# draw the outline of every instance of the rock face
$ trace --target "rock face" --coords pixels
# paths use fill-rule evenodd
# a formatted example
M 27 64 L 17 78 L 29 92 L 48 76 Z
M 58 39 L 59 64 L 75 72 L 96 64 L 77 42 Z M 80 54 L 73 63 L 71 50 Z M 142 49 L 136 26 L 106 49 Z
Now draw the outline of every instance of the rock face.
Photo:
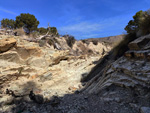
M 99 65 L 99 58 L 105 58 L 104 56 L 111 48 L 111 47 L 99 42 L 95 44 L 93 42 L 89 42 L 89 44 L 84 43 L 81 41 L 76 41 L 72 48 L 67 45 L 65 39 L 61 38 L 57 39 L 60 43 L 61 50 L 57 50 L 50 46 L 45 45 L 44 47 L 40 47 L 38 43 L 29 42 L 24 40 L 19 37 L 14 37 L 16 44 L 6 51 L 0 54 L 0 93 L 0 97 L 3 99 L 0 99 L 0 105 L 2 106 L 2 110 L 0 106 L 0 112 L 18 112 L 22 111 L 27 112 L 34 112 L 38 113 L 45 112 L 45 113 L 52 112 L 63 112 L 79 113 L 77 112 L 86 113 L 128 113 L 147 112 L 149 109 L 150 101 L 146 101 L 150 99 L 150 95 L 149 91 L 150 87 L 150 68 L 149 42 L 150 44 L 149 38 L 150 36 L 145 36 L 133 41 L 129 45 L 130 50 L 126 52 L 123 56 L 116 60 L 105 65 Z M 81 83 L 81 79 L 88 76 L 92 68 L 97 70 L 92 70 L 96 76 L 90 80 L 85 83 Z M 16 96 L 4 94 L 6 89 L 12 90 Z M 33 91 L 33 94 L 35 94 L 35 99 L 29 98 L 30 91 Z M 107 57 L 104 62 L 108 60 Z M 96 73 L 93 71 L 97 71 Z M 41 98 L 37 98 L 40 96 Z M 92 67 L 97 66 L 94 68 Z M 7 104 L 6 99 L 8 102 Z
M 122 103 L 125 103 L 131 105 L 125 108 L 131 110 L 130 106 L 131 108 L 132 106 L 132 112 L 136 112 L 147 113 L 149 108 L 148 107 L 150 105 L 150 101 L 146 101 L 150 99 L 150 91 L 149 93 L 150 85 L 150 63 L 149 56 L 150 50 L 149 46 L 150 42 L 150 35 L 146 35 L 148 36 L 141 37 L 137 39 L 130 43 L 129 42 L 129 46 L 130 50 L 125 53 L 124 56 L 121 57 L 115 61 L 111 63 L 109 63 L 103 68 L 96 66 L 95 70 L 98 71 L 99 68 L 99 70 L 98 74 L 87 83 L 86 87 L 82 90 L 84 94 L 99 94 L 99 95 L 102 99 L 102 101 L 108 102 L 115 101 L 115 97 L 116 98 L 117 103 L 113 105 L 119 106 L 122 105 L 118 103 Z M 140 106 L 148 106 L 144 107 L 140 108 Z M 125 111 L 120 111 L 123 112 Z
M 149 85 L 150 79 L 150 73 L 149 75 L 150 65 L 149 58 L 150 48 L 148 47 L 150 42 L 150 35 L 146 35 L 148 36 L 141 37 L 135 40 L 129 44 L 129 46 L 130 50 L 125 53 L 124 56 L 123 56 L 111 64 L 107 65 L 107 66 L 105 69 L 104 73 L 103 73 L 96 75 L 97 77 L 100 76 L 99 80 L 98 78 L 98 83 L 92 86 L 94 87 L 90 88 L 92 89 L 88 88 L 89 94 L 91 91 L 91 93 L 96 91 L 97 93 L 104 88 L 109 86 L 113 84 L 121 86 L 131 87 L 135 87 L 138 86 L 150 88 L 150 83 Z
M 54 64 L 58 64 L 61 60 L 67 59 L 66 58 L 69 53 L 66 51 L 68 50 L 59 51 L 52 49 L 47 48 L 49 47 L 39 47 L 38 43 L 28 42 L 24 40 L 23 41 L 20 37 L 16 37 L 8 38 L 6 37 L 0 40 L 0 62 L 0 84 L 5 83 L 3 82 L 14 80 L 21 76 L 25 76 L 29 78 L 33 76 L 39 76 L 45 73 L 49 70 L 48 67 Z M 20 71 L 21 67 L 23 69 Z

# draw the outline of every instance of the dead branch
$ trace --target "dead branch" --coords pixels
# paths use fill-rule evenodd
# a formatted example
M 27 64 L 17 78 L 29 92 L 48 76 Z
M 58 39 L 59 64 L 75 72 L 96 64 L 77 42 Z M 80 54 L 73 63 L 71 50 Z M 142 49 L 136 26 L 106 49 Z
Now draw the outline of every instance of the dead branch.
M 48 23 L 48 30 L 46 34 L 45 35 L 38 38 L 40 40 L 47 37 L 51 37 L 51 35 L 48 35 L 50 31 L 50 28 Z

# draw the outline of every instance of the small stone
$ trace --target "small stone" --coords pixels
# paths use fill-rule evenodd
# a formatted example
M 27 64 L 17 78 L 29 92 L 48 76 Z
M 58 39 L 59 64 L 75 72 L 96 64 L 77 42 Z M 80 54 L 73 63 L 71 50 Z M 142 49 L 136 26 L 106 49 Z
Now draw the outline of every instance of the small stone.
M 42 82 L 46 81 L 51 80 L 52 76 L 52 73 L 50 72 L 49 72 L 45 73 L 45 74 L 40 76 L 40 81 Z
M 119 103 L 120 101 L 120 99 L 119 98 L 115 98 L 115 101 Z

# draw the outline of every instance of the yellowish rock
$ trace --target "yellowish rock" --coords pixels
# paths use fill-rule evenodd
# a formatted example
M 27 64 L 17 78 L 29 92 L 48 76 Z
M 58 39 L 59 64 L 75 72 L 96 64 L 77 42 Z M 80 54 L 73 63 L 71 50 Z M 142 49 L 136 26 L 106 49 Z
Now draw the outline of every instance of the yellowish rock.
M 12 38 L 3 38 L 5 39 L 1 39 L 0 42 L 0 53 L 5 52 L 9 50 L 16 45 L 16 39 Z

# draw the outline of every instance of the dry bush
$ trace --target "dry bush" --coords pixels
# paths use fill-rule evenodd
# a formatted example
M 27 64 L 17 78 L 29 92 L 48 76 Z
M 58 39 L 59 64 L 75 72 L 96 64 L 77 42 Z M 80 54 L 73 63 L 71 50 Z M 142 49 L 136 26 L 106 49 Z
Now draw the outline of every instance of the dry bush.
M 39 37 L 39 33 L 36 31 L 31 33 L 30 32 L 29 37 L 35 38 L 38 38 Z
M 51 47 L 53 45 L 54 47 L 54 41 L 51 39 L 50 38 L 47 42 Z
M 64 37 L 69 47 L 72 48 L 76 40 L 74 37 L 75 36 L 67 35 L 62 36 Z
M 40 47 L 41 47 L 45 46 L 46 42 L 46 40 L 39 40 L 39 42 L 38 42 Z
M 85 39 L 86 40 L 81 40 L 82 42 L 88 45 L 89 45 L 90 42 L 89 41 Z
M 26 34 L 22 28 L 18 28 L 20 29 L 15 29 L 14 32 L 15 36 L 22 36 Z
M 87 54 L 92 55 L 93 53 L 94 52 L 90 49 L 86 47 L 82 44 L 78 45 L 78 46 L 82 52 L 83 55 Z

